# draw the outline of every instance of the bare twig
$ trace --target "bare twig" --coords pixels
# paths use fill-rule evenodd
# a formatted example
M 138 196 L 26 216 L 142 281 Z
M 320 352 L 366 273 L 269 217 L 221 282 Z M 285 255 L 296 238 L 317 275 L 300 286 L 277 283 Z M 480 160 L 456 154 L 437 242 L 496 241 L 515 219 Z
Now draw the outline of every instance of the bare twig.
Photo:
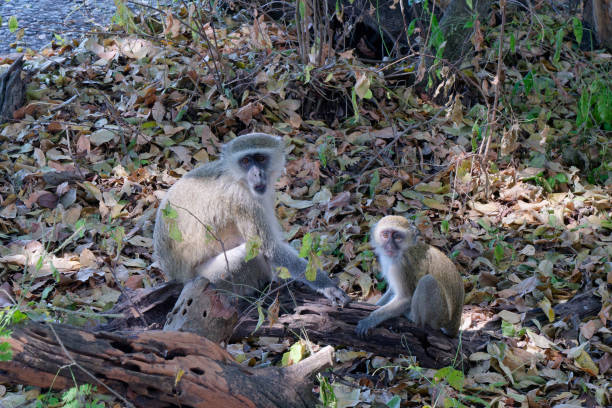
M 502 85 L 502 80 L 501 73 L 503 61 L 503 41 L 506 19 L 506 14 L 505 10 L 506 4 L 506 0 L 500 0 L 499 2 L 502 19 L 500 28 L 499 43 L 497 67 L 495 82 L 495 88 L 494 101 L 489 113 L 489 118 L 485 135 L 478 152 L 481 165 L 481 169 L 484 173 L 486 182 L 485 187 L 485 197 L 489 196 L 488 164 L 486 158 L 487 157 L 493 133 L 493 128 L 496 122 L 496 114 L 499 101 L 500 91 Z

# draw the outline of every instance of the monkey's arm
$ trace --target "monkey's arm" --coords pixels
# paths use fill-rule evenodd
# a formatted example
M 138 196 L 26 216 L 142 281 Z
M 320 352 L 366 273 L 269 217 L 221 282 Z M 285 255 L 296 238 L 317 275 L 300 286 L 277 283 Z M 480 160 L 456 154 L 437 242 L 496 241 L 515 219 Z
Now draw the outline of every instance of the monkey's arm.
M 318 270 L 314 281 L 309 281 L 305 276 L 307 262 L 298 256 L 297 252 L 289 245 L 281 239 L 282 233 L 279 224 L 273 214 L 267 217 L 262 206 L 253 208 L 241 208 L 242 219 L 236 224 L 242 236 L 247 240 L 251 237 L 258 236 L 261 240 L 261 253 L 268 261 L 272 267 L 270 279 L 274 279 L 277 266 L 287 268 L 293 278 L 304 283 L 330 300 L 333 304 L 344 306 L 350 301 L 348 295 L 334 284 L 324 271 Z
M 390 287 L 387 290 L 376 303 L 377 306 L 383 306 L 387 304 L 390 301 L 394 294 Z
M 402 296 L 396 295 L 390 302 L 371 313 L 367 318 L 360 320 L 356 328 L 356 332 L 360 337 L 364 337 L 368 334 L 369 330 L 377 326 L 384 321 L 394 317 L 400 316 L 410 310 L 411 297 L 407 296 Z
M 283 267 L 287 268 L 293 278 L 306 284 L 314 290 L 322 294 L 327 298 L 335 305 L 343 306 L 350 302 L 350 298 L 343 290 L 337 287 L 324 271 L 317 270 L 316 276 L 313 281 L 306 279 L 305 274 L 307 266 L 307 261 L 299 257 L 296 251 L 288 243 L 278 243 L 271 253 L 270 261 L 274 269 L 277 267 Z

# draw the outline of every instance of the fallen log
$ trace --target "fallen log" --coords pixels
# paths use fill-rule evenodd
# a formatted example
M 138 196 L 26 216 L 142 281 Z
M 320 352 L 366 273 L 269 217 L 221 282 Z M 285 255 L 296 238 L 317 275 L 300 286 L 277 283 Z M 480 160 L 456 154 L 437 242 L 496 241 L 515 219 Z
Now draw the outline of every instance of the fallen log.
M 229 341 L 237 342 L 246 337 L 253 336 L 307 338 L 314 342 L 372 352 L 382 356 L 410 355 L 423 367 L 438 368 L 461 361 L 465 363 L 470 354 L 484 348 L 487 343 L 499 336 L 500 323 L 499 319 L 490 322 L 480 329 L 463 331 L 460 338 L 450 338 L 438 331 L 427 330 L 416 327 L 404 317 L 391 319 L 373 330 L 367 340 L 357 337 L 354 330 L 357 322 L 376 309 L 375 305 L 353 301 L 343 308 L 331 306 L 327 300 L 304 288 L 292 287 L 291 292 L 285 291 L 279 300 L 280 316 L 270 325 L 268 321 L 258 327 L 259 317 L 257 309 L 248 304 L 241 306 L 240 318 Z M 155 288 L 142 289 L 133 293 L 133 299 L 149 322 L 158 327 L 163 326 L 165 319 L 155 320 L 171 310 L 168 305 L 177 299 L 180 293 L 180 285 L 171 282 Z M 601 308 L 601 301 L 591 291 L 575 295 L 569 302 L 556 305 L 554 309 L 557 316 L 577 316 L 579 320 L 596 315 Z M 126 299 L 121 299 L 111 312 L 127 315 L 126 319 L 115 319 L 100 329 L 112 331 L 146 327 L 135 317 L 134 310 Z M 534 309 L 526 313 L 525 322 L 530 325 L 533 319 L 540 319 L 543 323 L 547 316 L 539 309 Z M 157 300 L 156 306 L 143 302 L 144 298 Z M 467 306 L 463 315 L 471 312 Z M 206 337 L 210 334 L 199 332 Z M 213 339 L 219 335 L 212 334 Z
M 13 361 L 0 362 L 0 381 L 63 389 L 74 386 L 72 375 L 80 382 L 103 385 L 126 403 L 149 407 L 166 406 L 235 406 L 306 407 L 314 405 L 311 374 L 332 364 L 333 348 L 327 347 L 295 366 L 283 368 L 274 367 L 254 369 L 237 364 L 229 354 L 215 343 L 195 333 L 149 330 L 153 327 L 161 327 L 181 292 L 181 284 L 167 283 L 155 288 L 128 291 L 130 299 L 123 298 L 111 312 L 125 315 L 93 331 L 63 325 L 34 322 L 15 328 L 9 342 L 13 351 Z M 378 355 L 412 355 L 421 366 L 436 368 L 461 361 L 469 365 L 466 356 L 485 347 L 488 342 L 501 338 L 498 321 L 487 324 L 481 330 L 463 331 L 461 340 L 449 338 L 438 332 L 423 330 L 413 326 L 404 318 L 392 319 L 374 330 L 366 341 L 354 335 L 355 324 L 375 309 L 375 305 L 353 302 L 344 308 L 334 307 L 316 294 L 298 288 L 281 296 L 279 308 L 282 312 L 276 321 L 259 326 L 257 309 L 249 305 L 234 331 L 232 339 L 239 340 L 249 336 L 299 337 L 304 334 L 312 341 L 370 351 Z M 591 292 L 577 295 L 571 300 L 554 308 L 558 316 L 570 314 L 580 319 L 597 313 L 601 306 L 599 299 Z M 541 314 L 534 310 L 525 316 L 538 319 Z M 201 296 L 220 296 L 216 291 L 206 291 Z
M 258 328 L 259 314 L 252 304 L 244 303 L 239 306 L 241 317 L 230 338 L 230 342 L 237 342 L 246 337 L 253 336 L 305 338 L 318 343 L 369 351 L 383 356 L 412 355 L 420 365 L 430 368 L 440 368 L 461 360 L 465 363 L 468 355 L 483 347 L 491 338 L 489 334 L 476 331 L 464 332 L 461 339 L 448 337 L 442 333 L 416 327 L 408 320 L 404 318 L 392 319 L 371 331 L 368 339 L 361 339 L 354 333 L 357 322 L 376 309 L 375 305 L 359 302 L 352 302 L 343 308 L 330 305 L 327 300 L 305 288 L 291 285 L 291 292 L 284 290 L 279 298 L 280 317 L 272 324 L 265 323 Z M 180 293 L 180 285 L 170 282 L 155 288 L 143 289 L 132 292 L 132 302 L 140 311 L 149 325 L 160 327 L 164 325 L 165 315 L 171 309 L 167 306 L 177 299 Z M 114 314 L 124 314 L 126 319 L 116 319 L 98 329 L 109 331 L 142 329 L 146 328 L 136 314 L 130 302 L 122 297 L 117 304 L 110 312 Z M 217 333 L 207 333 L 211 325 L 205 321 L 219 314 L 210 309 L 202 321 L 202 327 L 208 328 L 197 333 L 215 340 L 222 337 Z M 218 304 L 217 301 L 202 299 L 211 296 L 218 296 L 212 291 L 201 295 L 197 302 L 202 303 Z M 268 299 L 268 303 L 264 302 L 262 307 L 266 308 L 272 299 Z M 150 299 L 154 304 L 149 304 L 143 299 Z M 233 324 L 231 320 L 227 320 L 227 324 Z M 459 344 L 462 348 L 458 354 Z
M 7 339 L 13 352 L 12 361 L 0 362 L 0 381 L 63 389 L 74 386 L 73 374 L 77 382 L 98 385 L 98 389 L 106 388 L 128 405 L 147 407 L 177 406 L 187 407 L 313 407 L 316 401 L 312 393 L 311 374 L 333 364 L 333 347 L 326 347 L 296 365 L 284 368 L 273 367 L 254 369 L 240 365 L 224 350 L 213 342 L 193 333 L 153 331 L 122 333 L 94 332 L 58 324 L 30 322 L 23 326 L 15 328 L 11 337 Z
M 300 291 L 293 291 L 298 304 L 292 307 L 290 301 L 285 300 L 280 306 L 289 312 L 283 314 L 272 324 L 264 324 L 256 331 L 258 319 L 257 313 L 249 313 L 240 320 L 230 341 L 236 341 L 250 335 L 285 338 L 298 336 L 305 337 L 315 342 L 359 350 L 369 351 L 382 356 L 412 356 L 419 365 L 430 368 L 440 368 L 462 360 L 466 362 L 469 355 L 490 341 L 490 336 L 476 332 L 464 332 L 462 339 L 448 337 L 439 331 L 427 330 L 416 327 L 403 317 L 389 320 L 372 330 L 366 340 L 355 335 L 355 328 L 359 320 L 367 317 L 377 306 L 360 302 L 352 302 L 343 308 L 332 306 L 325 300 L 312 293 Z

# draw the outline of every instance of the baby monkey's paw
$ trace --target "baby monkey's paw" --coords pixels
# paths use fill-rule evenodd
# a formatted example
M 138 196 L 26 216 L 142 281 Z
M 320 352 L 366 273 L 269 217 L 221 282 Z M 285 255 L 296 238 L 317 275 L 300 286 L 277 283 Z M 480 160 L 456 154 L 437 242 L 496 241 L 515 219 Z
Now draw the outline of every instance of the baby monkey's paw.
M 331 286 L 321 289 L 320 292 L 328 299 L 329 299 L 334 306 L 339 306 L 343 307 L 351 301 L 351 298 L 341 289 L 336 286 Z

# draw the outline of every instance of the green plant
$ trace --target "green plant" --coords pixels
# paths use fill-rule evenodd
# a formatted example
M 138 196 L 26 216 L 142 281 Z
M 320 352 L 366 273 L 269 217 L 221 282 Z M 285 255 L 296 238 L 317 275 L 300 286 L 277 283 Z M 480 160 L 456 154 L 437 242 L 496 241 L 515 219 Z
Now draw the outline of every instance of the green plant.
M 28 318 L 26 314 L 24 314 L 16 305 L 5 308 L 0 313 L 0 339 L 10 337 L 13 331 L 8 328 Z M 10 361 L 12 358 L 12 350 L 9 343 L 5 341 L 0 342 L 0 361 Z
M 322 375 L 318 372 L 317 377 L 320 387 L 319 398 L 325 408 L 335 408 L 337 405 L 337 398 L 332 387 L 327 378 Z
M 58 394 L 52 393 L 41 394 L 36 402 L 36 407 L 40 408 L 60 405 L 65 408 L 79 408 L 83 407 L 88 408 L 105 408 L 105 403 L 100 401 L 99 397 L 94 394 L 97 392 L 97 387 L 93 386 L 90 384 L 83 384 L 78 386 L 75 386 L 62 393 L 61 397 L 58 398 Z
M 499 265 L 505 257 L 505 249 L 507 248 L 511 250 L 514 258 L 514 249 L 509 244 L 505 242 L 505 234 L 501 232 L 496 228 L 491 227 L 489 223 L 484 219 L 478 219 L 478 224 L 487 232 L 488 236 L 488 247 L 493 250 L 493 254 L 495 263 Z
M 587 129 L 592 127 L 597 126 L 607 131 L 612 131 L 612 90 L 609 83 L 602 80 L 596 80 L 582 92 L 581 96 L 577 104 L 576 127 L 583 127 Z
M 305 275 L 307 280 L 314 281 L 316 277 L 317 271 L 323 269 L 321 258 L 323 250 L 320 237 L 318 236 L 313 237 L 310 233 L 306 233 L 302 239 L 302 245 L 299 254 L 299 258 L 305 258 L 308 260 L 308 264 L 306 268 Z

